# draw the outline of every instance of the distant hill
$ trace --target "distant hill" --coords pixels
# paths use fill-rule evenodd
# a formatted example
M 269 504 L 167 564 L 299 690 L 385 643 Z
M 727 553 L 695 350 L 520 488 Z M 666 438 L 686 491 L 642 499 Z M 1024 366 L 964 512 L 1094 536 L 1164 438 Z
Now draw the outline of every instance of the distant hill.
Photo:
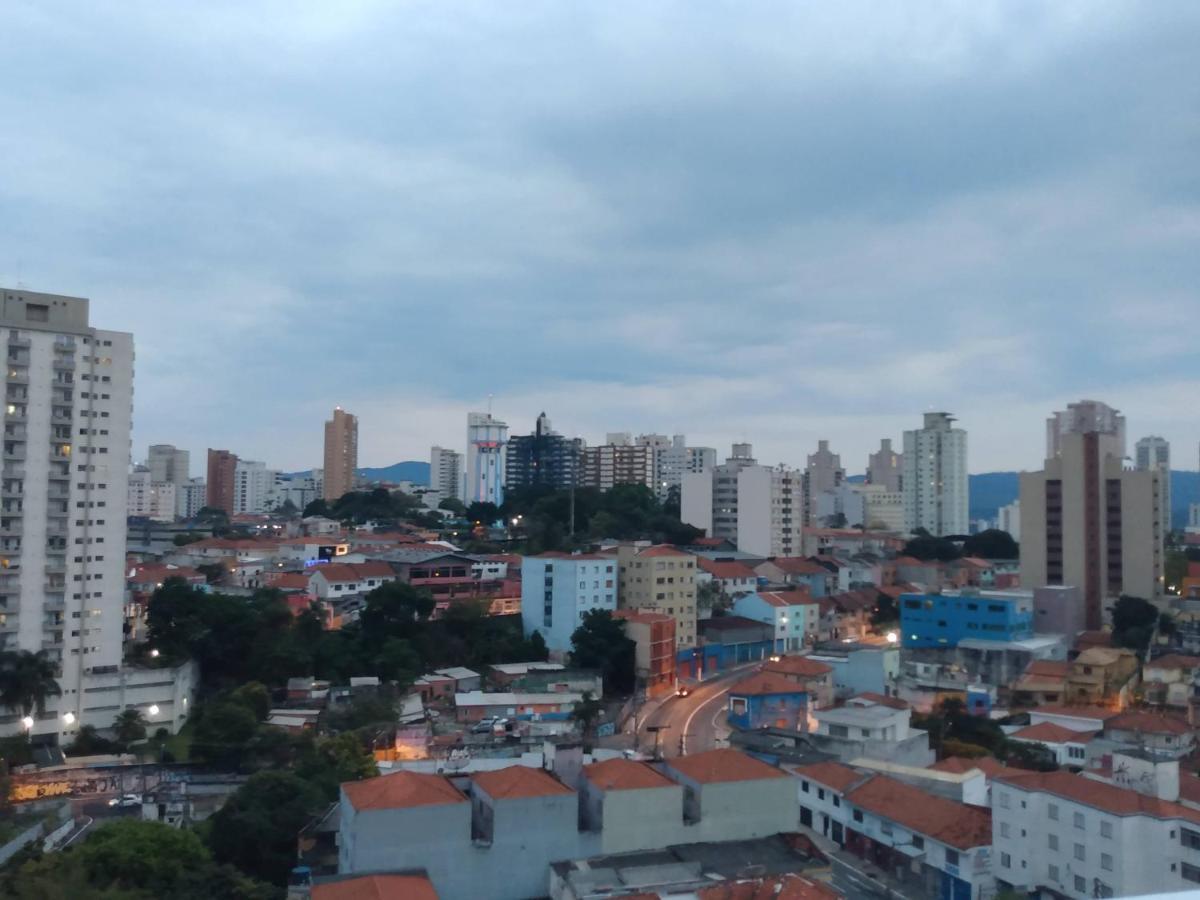
M 430 463 L 422 461 L 404 461 L 383 467 L 363 467 L 356 470 L 359 477 L 368 482 L 382 481 L 387 482 L 409 481 L 415 484 L 428 485 L 430 480 Z M 296 477 L 304 477 L 311 474 L 311 469 L 300 472 L 287 473 Z

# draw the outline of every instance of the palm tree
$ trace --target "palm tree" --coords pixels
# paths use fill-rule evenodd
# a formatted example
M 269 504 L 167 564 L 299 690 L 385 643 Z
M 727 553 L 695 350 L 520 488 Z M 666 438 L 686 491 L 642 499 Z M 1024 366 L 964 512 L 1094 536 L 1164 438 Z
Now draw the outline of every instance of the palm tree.
M 61 696 L 62 692 L 57 682 L 58 666 L 44 651 L 35 652 L 20 650 L 16 651 L 0 651 L 0 704 L 27 717 L 35 710 L 41 715 L 44 711 L 46 698 Z
M 576 702 L 570 717 L 579 724 L 582 734 L 585 752 L 591 750 L 594 725 L 603 713 L 603 704 L 598 700 L 594 699 L 590 691 L 584 691 L 581 700 Z
M 144 739 L 147 733 L 146 720 L 142 712 L 135 708 L 126 708 L 114 718 L 113 731 L 118 742 L 126 747 L 135 742 Z

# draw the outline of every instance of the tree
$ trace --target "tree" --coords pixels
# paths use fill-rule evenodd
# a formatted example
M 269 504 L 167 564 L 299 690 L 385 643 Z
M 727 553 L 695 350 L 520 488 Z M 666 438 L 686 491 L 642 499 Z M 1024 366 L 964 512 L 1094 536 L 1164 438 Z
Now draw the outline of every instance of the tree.
M 548 648 L 543 637 L 539 631 L 535 629 L 530 635 L 528 640 L 529 650 L 527 658 L 530 661 L 535 661 L 542 662 L 547 660 L 549 656 Z
M 172 540 L 175 546 L 180 547 L 203 540 L 204 536 L 198 532 L 192 531 L 176 534 Z
M 964 556 L 977 557 L 990 560 L 1013 560 L 1019 558 L 1019 547 L 1017 543 L 1007 531 L 996 529 L 987 529 L 976 534 L 967 536 L 963 544 L 962 552 Z
M 602 670 L 606 691 L 622 694 L 632 693 L 635 683 L 636 644 L 625 635 L 625 621 L 613 617 L 609 610 L 596 609 L 585 612 L 580 626 L 573 632 L 571 640 L 572 647 L 571 662 L 575 666 Z
M 436 605 L 428 592 L 398 581 L 390 581 L 367 593 L 365 606 L 360 614 L 360 621 L 364 635 L 381 643 L 389 636 L 410 633 L 413 623 L 428 619 Z
M 258 721 L 253 712 L 245 706 L 235 702 L 217 700 L 205 704 L 198 710 L 190 752 L 193 760 L 224 768 L 240 768 L 248 754 L 248 745 L 258 730 Z
M 99 735 L 98 731 L 94 725 L 82 725 L 73 742 L 65 748 L 65 754 L 69 756 L 87 756 L 113 753 L 117 748 L 117 744 Z
M 314 517 L 331 518 L 331 510 L 326 500 L 318 498 L 308 503 L 305 507 L 302 514 L 304 518 Z
M 379 772 L 373 753 L 359 734 L 349 732 L 312 741 L 307 735 L 304 745 L 300 750 L 295 770 L 296 774 L 307 782 L 317 787 L 327 801 L 331 802 L 337 799 L 340 784 L 378 776 Z
M 728 599 L 724 594 L 719 583 L 715 580 L 710 580 L 696 586 L 696 605 L 698 610 L 712 610 L 723 609 L 729 605 Z
M 457 517 L 464 517 L 467 512 L 467 508 L 460 499 L 453 497 L 449 497 L 440 501 L 438 505 L 438 509 L 447 511 L 452 513 Z
M 886 593 L 878 592 L 876 605 L 870 616 L 871 623 L 874 628 L 878 629 L 897 624 L 899 620 L 899 612 L 894 599 Z
M 296 859 L 296 836 L 324 801 L 318 788 L 291 772 L 258 772 L 232 795 L 223 807 L 211 817 L 212 826 L 208 833 L 208 844 L 216 860 L 234 865 L 244 873 L 276 885 L 283 885 Z
M 122 884 L 133 885 L 165 897 L 172 895 L 185 870 L 202 867 L 211 860 L 203 844 L 195 833 L 136 819 L 128 819 L 103 825 L 76 850 L 89 877 L 99 884 Z
M 825 518 L 825 527 L 833 529 L 842 529 L 846 528 L 848 523 L 847 518 L 844 512 L 835 512 Z
M 1112 611 L 1112 640 L 1114 645 L 1134 650 L 1141 658 L 1145 654 L 1159 618 L 1158 608 L 1152 603 L 1140 597 L 1122 595 L 1114 605 Z
M 141 711 L 135 708 L 126 708 L 115 717 L 113 728 L 114 734 L 118 743 L 127 749 L 132 744 L 145 738 L 147 733 L 146 720 Z
M 502 517 L 500 511 L 496 504 L 486 501 L 474 501 L 466 509 L 466 518 L 473 522 L 486 526 L 490 525 Z
M 591 752 L 595 725 L 603 713 L 603 704 L 592 696 L 591 691 L 584 691 L 581 700 L 574 703 L 571 718 L 579 725 L 583 738 L 584 752 Z
M 61 696 L 62 692 L 57 682 L 58 667 L 45 651 L 32 652 L 27 650 L 0 651 L 0 704 L 23 716 L 30 716 L 35 710 L 39 715 L 44 712 L 46 699 Z
M 421 673 L 421 660 L 410 641 L 402 638 L 390 638 L 384 644 L 375 660 L 374 672 L 382 679 L 393 681 L 403 688 L 410 686 Z
M 901 554 L 925 561 L 950 561 L 960 558 L 961 553 L 958 547 L 948 539 L 931 536 L 927 532 L 923 534 L 915 532 L 916 536 L 907 542 Z
M 667 493 L 662 505 L 662 512 L 667 515 L 677 519 L 681 517 L 681 489 L 680 485 L 673 484 L 668 487 Z

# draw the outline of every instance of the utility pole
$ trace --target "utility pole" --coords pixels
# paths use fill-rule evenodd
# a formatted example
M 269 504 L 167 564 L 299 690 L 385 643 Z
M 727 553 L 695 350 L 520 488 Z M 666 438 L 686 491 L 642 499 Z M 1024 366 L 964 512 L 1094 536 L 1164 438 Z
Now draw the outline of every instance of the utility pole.
M 571 482 L 569 498 L 569 537 L 573 539 L 575 534 L 575 495 L 577 479 L 578 461 L 578 448 L 579 450 L 578 438 L 572 440 L 572 467 Z

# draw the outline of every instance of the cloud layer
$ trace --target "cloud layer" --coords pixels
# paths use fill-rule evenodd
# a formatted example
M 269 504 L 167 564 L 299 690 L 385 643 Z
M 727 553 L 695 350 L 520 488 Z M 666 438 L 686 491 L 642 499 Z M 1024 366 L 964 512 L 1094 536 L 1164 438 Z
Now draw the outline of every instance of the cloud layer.
M 1084 396 L 1106 400 L 1126 412 L 1132 437 L 1159 432 L 1174 442 L 1176 467 L 1194 466 L 1200 433 L 1193 331 L 1200 301 L 1200 6 L 1188 3 L 699 4 L 194 3 L 45 4 L 16 0 L 0 10 L 7 57 L 0 89 L 0 282 L 92 297 L 96 323 L 135 332 L 138 356 L 135 455 L 149 442 L 225 447 L 288 469 L 319 460 L 322 420 L 336 403 L 360 414 L 362 461 L 377 465 L 463 443 L 466 412 L 488 402 L 522 432 L 544 408 L 558 427 L 595 440 L 612 430 L 682 432 L 723 452 L 732 440 L 752 440 L 761 460 L 800 463 L 823 437 L 858 471 L 879 439 L 916 425 L 927 408 L 951 409 L 970 432 L 972 471 L 1038 466 L 1046 414 Z

